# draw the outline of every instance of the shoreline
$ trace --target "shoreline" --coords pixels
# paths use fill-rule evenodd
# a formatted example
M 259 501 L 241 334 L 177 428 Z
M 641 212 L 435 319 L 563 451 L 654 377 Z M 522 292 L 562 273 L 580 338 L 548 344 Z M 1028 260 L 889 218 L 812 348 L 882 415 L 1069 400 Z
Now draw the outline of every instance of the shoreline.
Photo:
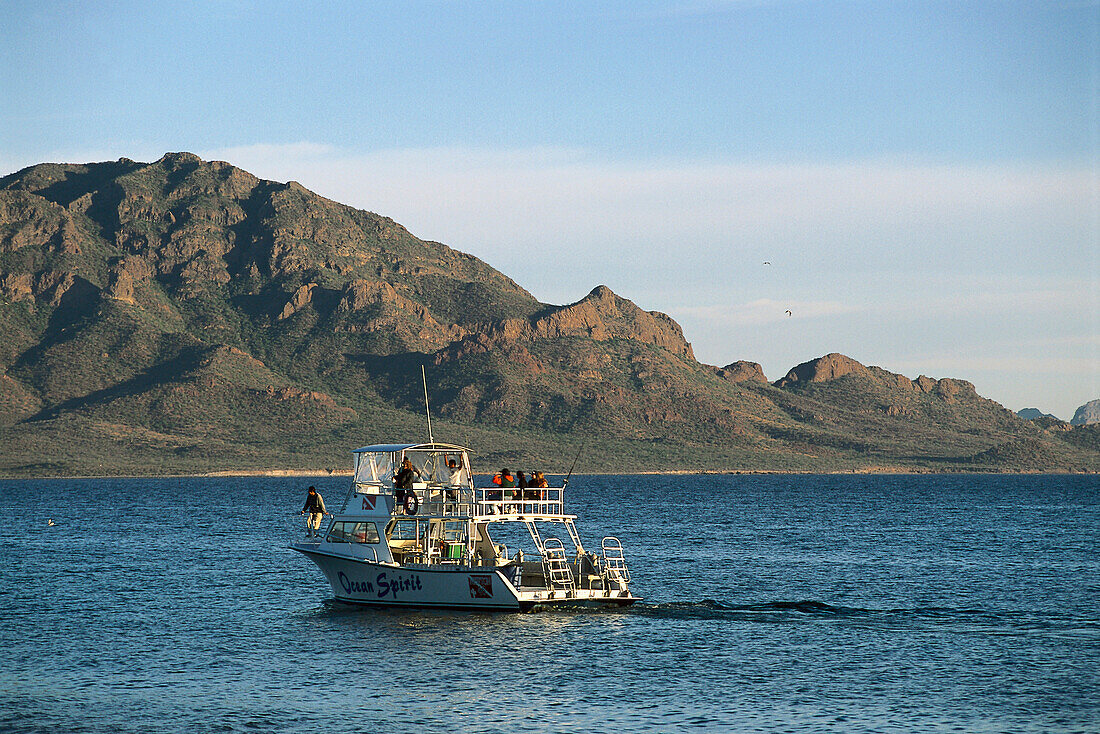
M 1098 475 L 1100 472 L 1086 471 L 997 471 L 912 469 L 864 468 L 832 471 L 748 469 L 708 470 L 652 470 L 632 472 L 576 472 L 574 476 L 696 476 L 755 475 L 824 476 L 968 476 L 988 476 L 992 475 L 1015 476 L 1049 475 L 1054 476 Z M 349 470 L 301 469 L 271 469 L 267 470 L 223 470 L 193 473 L 84 475 L 55 475 L 35 477 L 0 475 L 0 481 L 40 480 L 135 479 L 237 478 L 306 478 L 351 477 L 353 472 Z M 548 476 L 565 476 L 564 472 L 547 472 Z M 486 472 L 484 476 L 491 476 L 492 472 Z

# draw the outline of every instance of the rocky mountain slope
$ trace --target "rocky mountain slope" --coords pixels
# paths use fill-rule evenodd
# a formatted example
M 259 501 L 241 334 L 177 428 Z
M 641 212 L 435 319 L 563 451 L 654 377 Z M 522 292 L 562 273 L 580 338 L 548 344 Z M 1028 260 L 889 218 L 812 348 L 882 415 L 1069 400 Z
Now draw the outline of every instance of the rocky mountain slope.
M 1070 423 L 1075 426 L 1082 426 L 1100 423 L 1100 399 L 1096 399 L 1088 402 L 1077 409 Z
M 1022 420 L 959 380 L 910 379 L 833 354 L 800 365 L 771 385 L 756 363 L 741 360 L 719 368 L 698 363 L 679 326 L 669 316 L 644 310 L 601 285 L 575 304 L 543 305 L 513 281 L 476 258 L 415 237 L 391 219 L 324 199 L 299 186 L 262 180 L 232 166 L 179 152 L 153 163 L 41 164 L 0 179 L 0 466 L 2 474 L 96 473 L 101 474 L 239 469 L 344 467 L 348 449 L 368 442 L 425 438 L 420 367 L 427 367 L 437 439 L 470 444 L 489 469 L 502 462 L 561 470 L 583 446 L 578 470 L 1095 470 L 1100 462 L 1094 441 Z

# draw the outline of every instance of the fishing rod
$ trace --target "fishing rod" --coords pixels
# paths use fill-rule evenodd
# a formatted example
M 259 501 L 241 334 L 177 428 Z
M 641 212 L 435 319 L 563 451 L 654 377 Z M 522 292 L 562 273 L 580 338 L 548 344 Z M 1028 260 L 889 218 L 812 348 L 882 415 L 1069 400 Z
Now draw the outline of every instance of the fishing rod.
M 564 481 L 562 489 L 564 490 L 568 485 L 570 479 L 578 459 L 585 445 L 583 441 L 575 457 L 568 474 Z

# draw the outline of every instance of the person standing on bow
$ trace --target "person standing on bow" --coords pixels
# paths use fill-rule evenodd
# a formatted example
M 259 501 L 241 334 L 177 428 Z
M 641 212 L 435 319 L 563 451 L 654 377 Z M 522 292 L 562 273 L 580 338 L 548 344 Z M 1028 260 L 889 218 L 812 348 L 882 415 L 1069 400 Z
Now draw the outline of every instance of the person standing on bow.
M 314 486 L 309 486 L 306 501 L 304 506 L 300 514 L 307 515 L 307 536 L 312 538 L 318 534 L 322 517 L 327 514 L 323 499 Z

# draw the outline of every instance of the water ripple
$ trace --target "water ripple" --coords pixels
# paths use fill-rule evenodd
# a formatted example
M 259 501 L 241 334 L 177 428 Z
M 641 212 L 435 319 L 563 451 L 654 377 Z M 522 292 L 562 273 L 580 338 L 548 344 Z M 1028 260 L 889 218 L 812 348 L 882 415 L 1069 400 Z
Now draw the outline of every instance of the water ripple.
M 570 486 L 586 541 L 614 533 L 623 541 L 641 602 L 627 609 L 546 610 L 531 614 L 358 609 L 335 603 L 317 568 L 285 547 L 300 528 L 278 513 L 301 506 L 301 480 L 81 480 L 0 483 L 0 509 L 31 524 L 0 524 L 0 732 L 309 732 L 323 731 L 616 732 L 681 731 L 1100 732 L 1100 623 L 1098 619 L 1100 490 L 1090 477 L 730 477 L 576 477 Z M 343 479 L 311 479 L 328 499 L 338 497 Z M 59 506 L 81 508 L 52 529 L 44 526 Z

